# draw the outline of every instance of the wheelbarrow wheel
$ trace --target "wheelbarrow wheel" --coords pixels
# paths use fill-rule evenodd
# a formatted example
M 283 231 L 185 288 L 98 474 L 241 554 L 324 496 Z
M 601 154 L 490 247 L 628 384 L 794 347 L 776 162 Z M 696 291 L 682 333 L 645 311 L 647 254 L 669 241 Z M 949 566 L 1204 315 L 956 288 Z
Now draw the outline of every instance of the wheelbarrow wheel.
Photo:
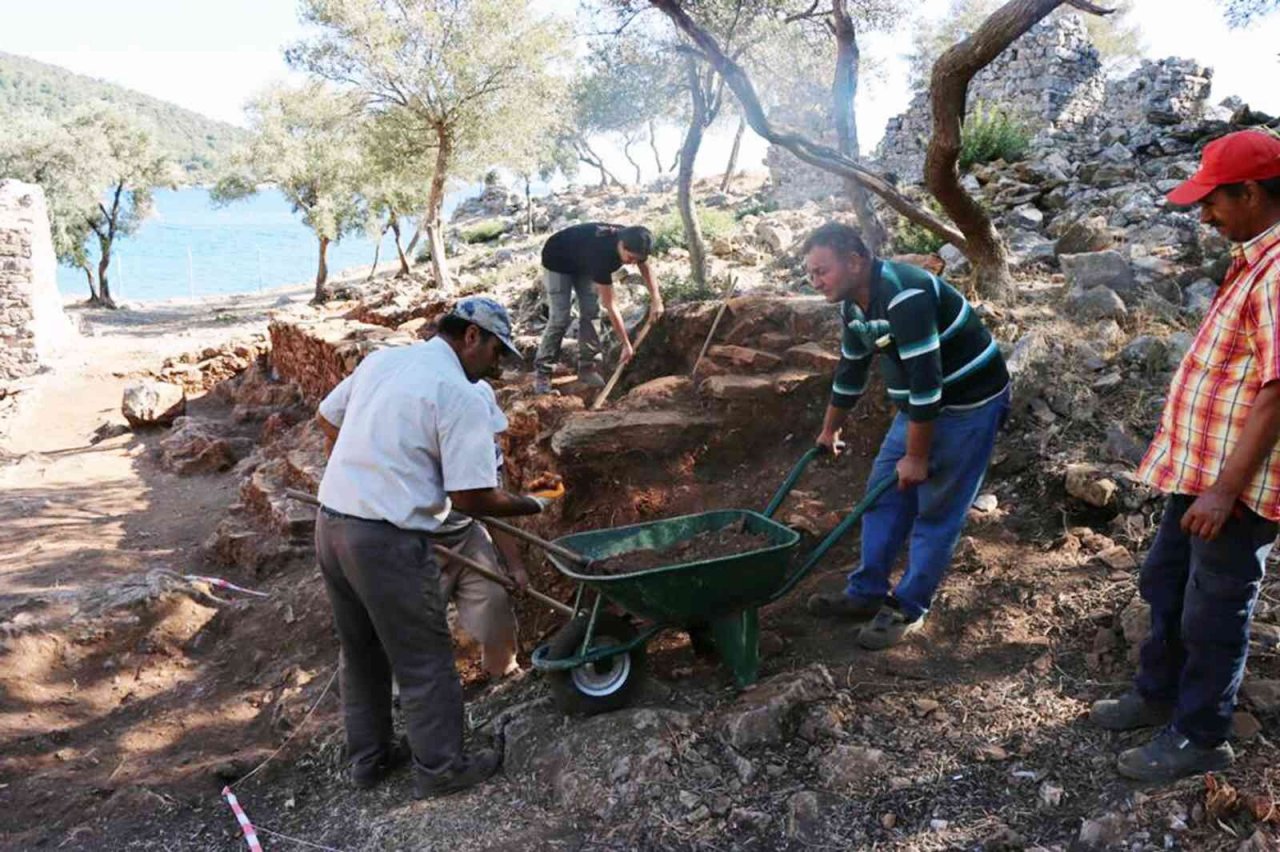
M 620 709 L 628 705 L 642 684 L 645 667 L 645 651 L 642 645 L 625 652 L 571 669 L 547 672 L 556 706 L 566 714 L 591 715 Z M 574 657 L 579 654 L 586 634 L 588 619 L 582 615 L 573 619 L 554 635 L 548 644 L 547 658 L 551 660 Z M 626 618 L 606 613 L 599 613 L 592 638 L 592 647 L 625 645 L 636 637 L 637 631 Z

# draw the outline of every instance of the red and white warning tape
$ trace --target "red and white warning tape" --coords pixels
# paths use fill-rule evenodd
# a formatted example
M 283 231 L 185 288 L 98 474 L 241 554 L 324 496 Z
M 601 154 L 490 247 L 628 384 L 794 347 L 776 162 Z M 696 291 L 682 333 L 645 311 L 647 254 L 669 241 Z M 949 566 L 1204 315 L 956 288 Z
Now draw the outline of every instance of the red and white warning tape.
M 223 588 L 259 597 L 270 597 L 270 593 L 262 592 L 238 586 L 224 579 L 217 577 L 197 575 L 182 575 L 185 580 L 192 582 L 202 582 L 219 588 Z
M 230 786 L 224 786 L 222 794 L 232 809 L 241 828 L 246 842 L 251 852 L 262 852 L 262 848 L 253 825 L 239 803 L 235 795 L 231 790 Z

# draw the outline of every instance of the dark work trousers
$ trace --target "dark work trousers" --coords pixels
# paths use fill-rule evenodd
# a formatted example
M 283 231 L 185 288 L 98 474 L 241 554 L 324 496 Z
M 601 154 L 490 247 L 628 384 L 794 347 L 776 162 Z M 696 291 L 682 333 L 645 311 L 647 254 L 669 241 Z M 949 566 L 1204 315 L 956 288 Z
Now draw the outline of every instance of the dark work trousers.
M 1236 697 L 1245 670 L 1252 612 L 1259 592 L 1265 560 L 1277 533 L 1277 523 L 1263 518 L 1241 504 L 1213 542 L 1182 532 L 1179 521 L 1195 500 L 1191 495 L 1170 495 L 1160 525 L 1140 575 L 1140 593 L 1151 608 L 1151 634 L 1142 647 L 1136 689 L 1145 699 L 1175 704 L 1174 728 L 1197 745 L 1212 747 L 1228 739 Z
M 331 604 L 341 647 L 340 680 L 349 757 L 353 768 L 379 763 L 393 743 L 392 712 L 392 675 L 399 684 L 401 704 L 416 772 L 434 777 L 447 774 L 463 765 L 463 702 L 441 588 L 439 567 L 431 551 L 431 538 L 424 532 L 402 529 L 384 522 L 361 520 L 319 509 L 316 526 L 317 557 Z

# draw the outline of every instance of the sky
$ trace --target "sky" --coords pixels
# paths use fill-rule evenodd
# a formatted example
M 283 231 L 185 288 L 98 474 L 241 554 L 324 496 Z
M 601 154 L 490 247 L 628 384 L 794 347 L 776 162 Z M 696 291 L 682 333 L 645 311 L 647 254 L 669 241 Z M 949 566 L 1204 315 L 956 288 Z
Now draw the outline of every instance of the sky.
M 303 35 L 294 0 L 45 0 L 37 3 L 0 0 L 4 9 L 0 37 L 0 51 L 19 54 L 136 89 L 206 115 L 242 126 L 244 101 L 268 83 L 297 75 L 285 66 L 281 48 Z M 1215 69 L 1212 102 L 1233 94 L 1271 114 L 1280 113 L 1280 60 L 1280 14 L 1274 14 L 1246 31 L 1229 31 L 1212 0 L 1136 0 L 1134 17 L 1142 29 L 1146 54 L 1154 59 L 1171 55 L 1193 58 Z M 910 45 L 906 20 L 898 33 L 865 36 L 861 42 L 864 52 L 883 60 L 883 79 L 865 84 L 858 106 L 859 132 L 865 150 L 880 139 L 887 119 L 903 110 L 909 98 L 901 53 Z M 698 162 L 703 173 L 716 171 L 727 157 L 732 128 L 712 133 Z M 765 143 L 751 134 L 743 152 L 742 167 L 759 170 Z M 572 16 L 578 0 L 534 0 L 543 8 Z M 923 0 L 918 13 L 927 17 L 943 14 L 949 0 Z M 671 129 L 662 141 L 663 149 L 674 151 L 679 135 Z

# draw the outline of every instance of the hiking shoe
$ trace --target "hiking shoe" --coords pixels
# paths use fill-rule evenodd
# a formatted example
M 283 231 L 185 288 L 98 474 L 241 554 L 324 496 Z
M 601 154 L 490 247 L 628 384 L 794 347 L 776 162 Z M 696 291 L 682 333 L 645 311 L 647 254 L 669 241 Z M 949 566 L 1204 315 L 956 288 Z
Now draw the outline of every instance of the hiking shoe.
M 1205 747 L 1195 744 L 1170 726 L 1145 745 L 1122 752 L 1117 759 L 1117 769 L 1120 775 L 1133 780 L 1148 782 L 1170 782 L 1186 776 L 1227 769 L 1234 761 L 1234 753 L 1230 745 L 1224 742 L 1214 747 Z
M 469 788 L 486 780 L 496 772 L 501 763 L 501 753 L 495 749 L 487 748 L 469 753 L 463 767 L 447 774 L 433 777 L 419 772 L 414 775 L 415 797 L 421 799 L 449 795 Z
M 398 768 L 408 763 L 412 754 L 406 738 L 402 738 L 385 750 L 382 757 L 379 761 L 352 767 L 350 774 L 353 785 L 358 789 L 365 790 L 373 788 Z
M 533 384 L 533 393 L 536 395 L 544 395 L 553 393 L 551 376 L 539 374 L 535 376 Z
M 596 388 L 604 387 L 606 383 L 602 376 L 594 369 L 589 368 L 578 371 L 578 380 L 582 383 L 589 387 Z
M 814 594 L 807 600 L 807 608 L 811 614 L 827 617 L 837 617 L 865 621 L 873 618 L 880 611 L 884 600 L 849 596 L 843 593 L 836 594 Z
M 1146 727 L 1154 727 L 1168 724 L 1173 714 L 1173 705 L 1169 703 L 1148 701 L 1134 690 L 1116 699 L 1105 699 L 1094 702 L 1091 707 L 1089 717 L 1093 724 L 1106 730 L 1125 731 Z
M 870 650 L 882 650 L 897 644 L 907 636 L 917 631 L 923 626 L 924 620 L 923 616 L 910 620 L 896 607 L 886 604 L 880 607 L 872 621 L 859 630 L 857 641 L 862 648 Z

